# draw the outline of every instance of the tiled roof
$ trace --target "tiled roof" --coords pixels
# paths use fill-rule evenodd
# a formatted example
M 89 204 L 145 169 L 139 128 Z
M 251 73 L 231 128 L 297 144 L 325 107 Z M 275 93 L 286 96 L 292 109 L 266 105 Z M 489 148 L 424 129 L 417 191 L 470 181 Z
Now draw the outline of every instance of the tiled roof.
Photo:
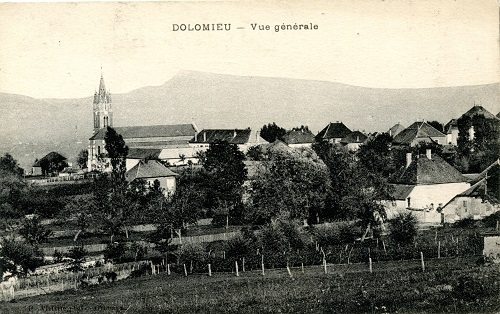
M 478 105 L 479 106 L 474 106 L 462 115 L 461 117 L 467 116 L 467 117 L 471 118 L 476 115 L 482 114 L 485 118 L 490 119 L 497 119 L 497 116 L 494 115 L 483 107 Z
M 389 135 L 393 137 L 394 137 L 406 128 L 402 125 L 398 123 L 396 124 L 388 130 Z
M 415 122 L 407 128 L 399 133 L 398 135 L 394 137 L 394 142 L 398 144 L 410 144 L 416 139 L 420 139 L 436 137 L 446 137 L 444 134 L 425 122 Z
M 302 129 L 294 129 L 286 132 L 286 134 L 282 137 L 282 141 L 287 144 L 297 144 L 312 143 L 315 141 L 315 137 L 313 133 L 308 129 L 300 128 Z
M 337 122 L 335 123 L 330 123 L 321 131 L 316 135 L 316 139 L 319 140 L 337 138 L 343 138 L 348 135 L 351 131 L 350 129 L 345 126 L 342 122 Z
M 368 138 L 366 135 L 359 131 L 354 131 L 349 134 L 341 140 L 341 143 L 345 144 L 354 143 L 364 143 L 367 139 Z
M 432 155 L 431 159 L 429 159 L 424 155 L 412 161 L 408 167 L 403 167 L 391 176 L 390 181 L 392 183 L 411 185 L 418 185 L 450 183 L 468 182 L 468 179 L 460 173 L 460 172 L 437 155 Z
M 205 129 L 200 132 L 188 142 L 190 143 L 212 143 L 217 140 L 224 141 L 233 144 L 245 144 L 251 141 L 251 128 L 245 129 Z M 265 140 L 261 139 L 264 144 Z
M 136 179 L 140 178 L 145 179 L 149 178 L 170 177 L 179 175 L 175 173 L 156 160 L 151 160 L 147 161 L 141 161 L 128 171 L 127 171 L 125 175 L 126 179 L 130 182 Z
M 127 158 L 130 159 L 158 159 L 159 156 L 162 150 L 160 149 L 130 148 L 128 152 Z
M 163 125 L 141 126 L 114 127 L 115 131 L 119 134 L 125 139 L 140 138 L 165 137 L 182 137 L 187 136 L 189 137 L 194 135 L 196 131 L 195 127 L 191 124 L 180 124 L 176 125 Z M 101 140 L 105 138 L 106 128 L 102 128 L 95 134 L 89 140 Z
M 33 164 L 33 167 L 41 167 L 41 162 L 45 160 L 67 160 L 67 158 L 56 152 L 51 152 L 46 155 Z
M 406 200 L 406 199 L 411 192 L 415 186 L 415 185 L 394 184 L 392 184 L 392 185 L 393 189 L 392 196 L 395 200 Z

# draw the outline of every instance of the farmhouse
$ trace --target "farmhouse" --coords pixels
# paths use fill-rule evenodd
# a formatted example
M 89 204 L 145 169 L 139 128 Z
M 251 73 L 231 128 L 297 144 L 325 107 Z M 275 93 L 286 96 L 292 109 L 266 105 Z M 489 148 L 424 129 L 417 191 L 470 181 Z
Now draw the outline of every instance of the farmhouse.
M 460 172 L 437 155 L 433 155 L 429 148 L 425 155 L 412 158 L 412 154 L 408 153 L 406 157 L 406 166 L 402 168 L 398 171 L 389 179 L 394 189 L 393 200 L 385 202 L 387 213 L 389 219 L 400 212 L 413 211 L 419 218 L 421 222 L 437 223 L 441 223 L 441 208 L 457 195 L 467 190 L 470 186 L 467 178 L 463 176 Z
M 467 190 L 457 195 L 446 204 L 442 210 L 444 217 L 444 222 L 452 223 L 461 219 L 468 218 L 481 219 L 494 213 L 500 210 L 500 200 L 499 189 L 500 160 L 497 160 L 480 174 L 478 176 L 474 181 L 475 183 Z
M 174 194 L 176 187 L 176 176 L 179 175 L 175 173 L 156 160 L 148 160 L 146 161 L 142 160 L 125 173 L 125 177 L 128 182 L 131 182 L 137 179 L 141 179 L 145 180 L 148 186 L 152 186 L 157 179 L 159 182 L 161 187 L 165 189 L 165 194 Z
M 352 131 L 341 122 L 338 121 L 334 123 L 329 123 L 325 128 L 316 135 L 316 141 L 327 141 L 331 143 L 340 143 L 342 139 L 352 132 Z
M 442 145 L 446 143 L 446 135 L 436 129 L 427 123 L 423 121 L 417 121 L 404 130 L 398 133 L 394 138 L 393 143 L 397 145 L 407 145 L 413 147 L 423 142 L 429 143 L 433 142 Z

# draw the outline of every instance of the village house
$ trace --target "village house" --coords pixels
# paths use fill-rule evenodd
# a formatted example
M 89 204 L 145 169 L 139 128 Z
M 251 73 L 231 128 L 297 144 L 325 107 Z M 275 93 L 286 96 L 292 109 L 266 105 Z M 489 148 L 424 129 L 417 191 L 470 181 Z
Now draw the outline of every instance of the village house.
M 448 223 L 452 223 L 465 218 L 481 219 L 494 213 L 500 210 L 500 196 L 498 193 L 500 166 L 500 160 L 497 160 L 475 178 L 471 187 L 465 191 L 457 195 L 453 198 L 443 207 L 442 212 L 444 216 L 444 222 Z M 497 173 L 492 177 L 487 174 L 494 172 Z M 496 189 L 492 186 L 496 184 Z
M 475 105 L 457 119 L 452 119 L 445 125 L 444 130 L 446 134 L 447 138 L 446 139 L 446 143 L 451 144 L 457 146 L 458 136 L 459 138 L 458 120 L 465 117 L 472 118 L 477 115 L 483 115 L 486 119 L 490 119 L 499 120 L 498 117 L 493 114 L 480 105 Z M 474 137 L 474 130 L 472 126 L 469 130 L 469 138 L 472 140 Z
M 355 131 L 353 132 L 352 132 L 342 139 L 340 143 L 345 146 L 346 146 L 349 151 L 357 151 L 361 145 L 365 143 L 367 141 L 368 137 L 368 136 L 363 133 L 359 131 Z
M 299 128 L 294 128 L 291 130 L 287 131 L 281 139 L 284 143 L 293 148 L 302 147 L 307 147 L 311 148 L 313 143 L 315 142 L 315 135 L 306 127 L 303 126 Z
M 340 143 L 342 139 L 352 132 L 352 131 L 341 122 L 338 121 L 334 123 L 330 123 L 322 130 L 316 135 L 316 141 L 320 142 L 321 141 L 327 141 L 331 143 L 336 144 Z
M 125 177 L 128 182 L 131 182 L 137 179 L 141 179 L 145 180 L 148 186 L 153 186 L 157 179 L 160 185 L 165 191 L 165 195 L 171 195 L 175 193 L 176 187 L 176 178 L 177 174 L 166 167 L 160 162 L 156 160 L 141 160 L 134 166 L 126 172 Z
M 225 141 L 231 144 L 236 144 L 240 151 L 245 153 L 250 147 L 268 143 L 260 136 L 260 132 L 251 130 L 249 127 L 245 129 L 204 129 L 200 132 L 196 132 L 189 142 L 189 147 L 194 148 L 195 151 L 205 151 L 209 148 L 210 144 L 216 141 Z
M 421 143 L 434 143 L 442 145 L 446 144 L 446 135 L 436 129 L 427 123 L 423 121 L 417 121 L 404 130 L 398 133 L 394 138 L 393 143 L 396 145 L 407 145 L 413 147 Z
M 411 211 L 418 217 L 421 222 L 428 223 L 441 223 L 442 219 L 440 211 L 442 207 L 458 194 L 467 190 L 471 186 L 467 178 L 440 157 L 432 154 L 431 150 L 427 149 L 426 154 L 421 156 L 413 156 L 410 152 L 406 156 L 406 165 L 391 176 L 389 182 L 394 188 L 393 196 L 394 200 L 385 202 L 388 219 L 393 217 L 398 213 Z

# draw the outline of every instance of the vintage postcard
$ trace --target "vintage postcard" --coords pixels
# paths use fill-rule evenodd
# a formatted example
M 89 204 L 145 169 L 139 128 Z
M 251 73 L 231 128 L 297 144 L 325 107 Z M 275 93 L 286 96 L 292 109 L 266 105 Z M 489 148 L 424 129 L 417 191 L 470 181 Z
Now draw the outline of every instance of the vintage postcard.
M 499 5 L 497 0 L 378 0 L 256 1 L 0 2 L 0 307 L 8 313 L 289 313 L 498 312 L 499 273 L 490 265 L 498 261 L 499 219 L 500 56 Z

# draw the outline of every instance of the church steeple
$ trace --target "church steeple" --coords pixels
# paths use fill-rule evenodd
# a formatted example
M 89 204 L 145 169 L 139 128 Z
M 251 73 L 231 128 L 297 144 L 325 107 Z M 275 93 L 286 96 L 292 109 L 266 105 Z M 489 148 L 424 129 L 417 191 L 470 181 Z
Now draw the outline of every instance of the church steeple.
M 106 90 L 103 75 L 101 71 L 101 76 L 99 86 L 99 91 L 94 94 L 93 106 L 94 124 L 94 134 L 100 129 L 108 126 L 112 126 L 112 116 L 113 114 L 111 106 L 111 97 L 110 92 Z

